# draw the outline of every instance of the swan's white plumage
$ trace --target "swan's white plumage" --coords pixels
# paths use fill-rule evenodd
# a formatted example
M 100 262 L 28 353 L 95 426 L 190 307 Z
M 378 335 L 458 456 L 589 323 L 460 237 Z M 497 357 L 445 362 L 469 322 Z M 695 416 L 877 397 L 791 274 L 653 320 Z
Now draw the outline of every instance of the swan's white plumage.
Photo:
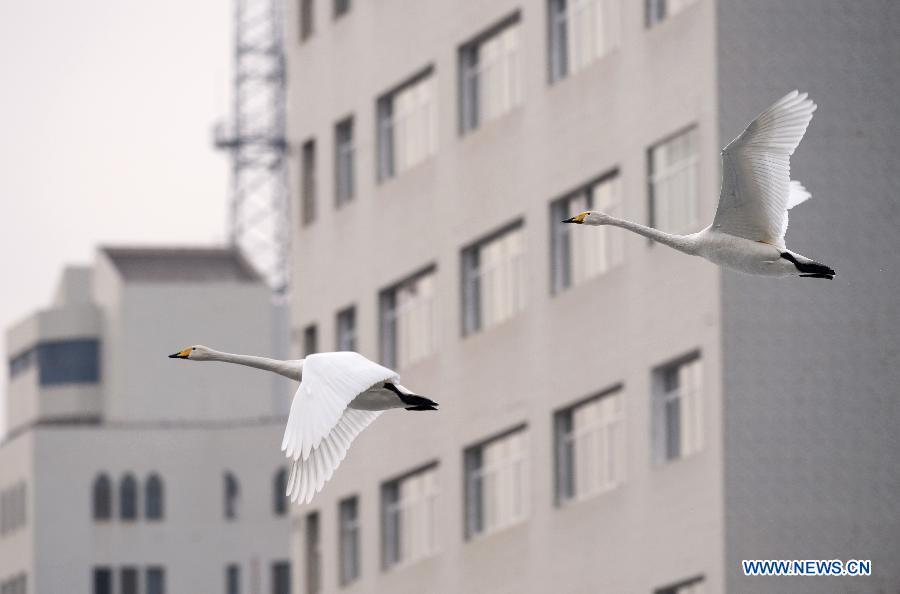
M 380 383 L 399 379 L 395 372 L 373 362 L 354 352 L 310 354 L 305 360 L 302 371 L 302 380 L 293 400 L 281 448 L 292 462 L 287 491 L 292 500 L 307 503 L 324 485 L 344 458 L 352 442 L 361 431 L 383 412 L 348 409 L 350 402 L 360 394 Z
M 787 210 L 809 198 L 809 194 L 799 182 L 790 182 L 790 157 L 799 144 L 817 107 L 806 95 L 793 91 L 775 103 L 748 125 L 744 132 L 722 150 L 723 172 L 720 200 L 712 228 L 720 232 L 784 248 L 784 236 L 787 226 Z

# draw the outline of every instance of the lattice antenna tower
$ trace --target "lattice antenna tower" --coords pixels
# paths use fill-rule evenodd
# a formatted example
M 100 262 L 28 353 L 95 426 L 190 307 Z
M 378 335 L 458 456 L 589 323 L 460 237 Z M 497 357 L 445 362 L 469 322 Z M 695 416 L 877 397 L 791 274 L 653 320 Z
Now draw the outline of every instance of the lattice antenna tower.
M 230 152 L 232 163 L 232 181 L 229 218 L 230 240 L 261 273 L 276 293 L 284 293 L 288 287 L 289 214 L 286 180 L 286 82 L 282 24 L 281 0 L 235 0 L 235 65 L 233 85 L 233 111 L 230 122 L 217 124 L 214 139 L 216 147 Z

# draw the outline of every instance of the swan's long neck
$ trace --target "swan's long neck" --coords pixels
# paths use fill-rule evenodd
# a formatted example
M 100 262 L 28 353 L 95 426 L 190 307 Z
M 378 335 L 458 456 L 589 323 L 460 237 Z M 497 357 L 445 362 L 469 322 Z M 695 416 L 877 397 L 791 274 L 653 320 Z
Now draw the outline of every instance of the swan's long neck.
M 300 381 L 302 369 L 303 361 L 286 361 L 257 356 L 234 354 L 216 351 L 210 349 L 209 356 L 207 360 L 224 362 L 247 366 L 268 371 L 287 377 L 296 381 Z
M 690 254 L 696 254 L 696 247 L 694 242 L 690 236 L 679 235 L 668 233 L 663 231 L 626 220 L 611 217 L 607 217 L 606 224 L 623 228 L 680 251 Z

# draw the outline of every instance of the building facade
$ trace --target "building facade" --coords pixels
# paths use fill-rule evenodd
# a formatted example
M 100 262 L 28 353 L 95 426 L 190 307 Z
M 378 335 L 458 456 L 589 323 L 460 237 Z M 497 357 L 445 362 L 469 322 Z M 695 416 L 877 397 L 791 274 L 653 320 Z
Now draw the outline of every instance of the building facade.
M 107 248 L 99 250 L 92 266 L 66 268 L 53 303 L 8 330 L 6 348 L 10 361 L 6 436 L 0 451 L 0 590 L 5 594 L 73 592 L 88 594 L 162 594 L 180 592 L 290 592 L 287 501 L 284 496 L 285 466 L 279 447 L 290 394 L 285 384 L 269 376 L 239 369 L 173 362 L 166 355 L 187 345 L 200 343 L 231 351 L 278 353 L 286 343 L 278 327 L 285 324 L 263 280 L 232 250 L 197 248 Z
M 309 506 L 295 508 L 291 541 L 295 592 L 488 593 L 605 592 L 654 593 L 890 591 L 900 580 L 900 518 L 897 490 L 897 369 L 888 353 L 898 353 L 897 277 L 886 273 L 898 248 L 898 183 L 887 165 L 897 160 L 898 86 L 898 6 L 888 2 L 689 0 L 502 0 L 384 1 L 294 0 L 288 3 L 289 138 L 298 149 L 290 174 L 295 191 L 291 311 L 295 354 L 351 348 L 398 369 L 405 384 L 442 403 L 440 413 L 388 413 L 360 437 L 334 478 Z M 793 173 L 815 197 L 793 215 L 788 240 L 795 249 L 822 259 L 839 271 L 834 282 L 743 277 L 616 229 L 573 229 L 559 220 L 592 208 L 675 232 L 695 232 L 712 220 L 719 195 L 719 151 L 760 111 L 795 87 L 810 92 L 820 109 L 793 161 Z M 741 559 L 870 559 L 870 577 L 753 578 L 742 575 Z

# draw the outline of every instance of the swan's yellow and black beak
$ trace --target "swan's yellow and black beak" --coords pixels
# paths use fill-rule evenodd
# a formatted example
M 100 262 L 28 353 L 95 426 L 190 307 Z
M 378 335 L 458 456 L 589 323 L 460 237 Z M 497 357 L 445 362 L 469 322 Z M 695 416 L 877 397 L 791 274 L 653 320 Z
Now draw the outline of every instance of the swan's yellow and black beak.
M 187 359 L 190 355 L 192 348 L 188 347 L 176 353 L 169 355 L 168 358 Z
M 588 212 L 584 212 L 565 220 L 560 222 L 564 223 L 583 224 L 584 218 L 587 216 Z

